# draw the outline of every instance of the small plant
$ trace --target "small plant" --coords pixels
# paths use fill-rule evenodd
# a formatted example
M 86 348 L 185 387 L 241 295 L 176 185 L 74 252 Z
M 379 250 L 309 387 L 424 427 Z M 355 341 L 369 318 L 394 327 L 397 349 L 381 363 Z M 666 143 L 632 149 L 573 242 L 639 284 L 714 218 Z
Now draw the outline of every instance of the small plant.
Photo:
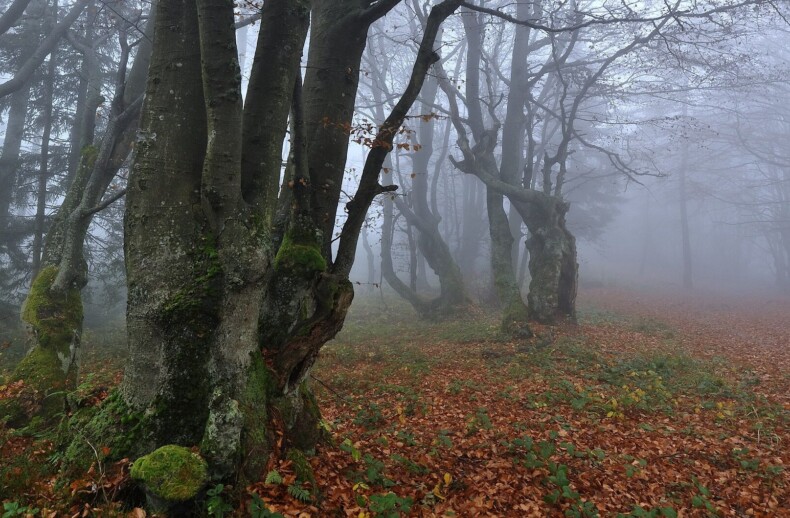
M 718 510 L 709 499 L 711 495 L 710 490 L 699 481 L 695 475 L 692 479 L 693 484 L 699 493 L 693 496 L 692 497 L 691 502 L 693 507 L 696 508 L 705 509 L 711 516 L 718 516 Z
M 544 501 L 552 505 L 558 505 L 563 501 L 568 502 L 569 506 L 565 511 L 565 515 L 572 518 L 592 518 L 598 516 L 598 510 L 594 503 L 587 501 L 582 501 L 579 493 L 572 489 L 568 476 L 568 468 L 566 465 L 549 462 L 548 467 L 550 474 L 548 478 L 548 482 L 558 487 L 548 494 L 544 496 Z
M 625 465 L 625 473 L 627 478 L 633 478 L 636 474 L 640 473 L 642 469 L 647 465 L 647 461 L 643 459 L 637 459 L 630 463 Z
M 18 516 L 31 515 L 38 514 L 39 510 L 38 508 L 34 508 L 27 506 L 23 506 L 17 502 L 13 501 L 11 502 L 7 502 L 3 504 L 3 513 L 2 518 L 10 518 Z
M 385 518 L 398 518 L 403 515 L 408 515 L 413 504 L 412 498 L 404 498 L 400 497 L 394 493 L 390 492 L 385 494 L 375 494 L 370 496 L 368 503 L 368 509 L 378 517 Z
M 443 448 L 453 448 L 453 444 L 452 440 L 449 436 L 450 432 L 449 430 L 439 430 L 438 434 L 435 440 L 433 441 L 434 445 Z
M 369 404 L 360 408 L 353 420 L 354 424 L 362 426 L 369 430 L 374 429 L 382 425 L 385 420 L 380 407 L 375 403 L 369 403 Z
M 233 512 L 233 507 L 223 499 L 222 494 L 224 488 L 224 484 L 219 484 L 206 491 L 207 498 L 205 503 L 207 516 L 222 518 L 228 513 Z
M 364 475 L 369 484 L 373 486 L 376 485 L 387 488 L 391 487 L 396 483 L 384 476 L 385 467 L 384 463 L 369 454 L 365 454 L 363 458 L 366 467 Z
M 362 455 L 359 449 L 356 448 L 350 439 L 346 438 L 340 445 L 339 448 L 343 451 L 349 453 L 354 461 L 358 461 L 361 459 Z
M 251 493 L 252 498 L 249 504 L 248 508 L 251 518 L 285 518 L 281 513 L 277 513 L 270 511 L 263 500 L 255 493 Z
M 302 483 L 295 483 L 288 486 L 287 489 L 288 494 L 294 498 L 304 503 L 311 502 L 312 498 L 310 491 L 302 487 Z
M 474 435 L 481 429 L 490 430 L 493 426 L 486 408 L 480 406 L 477 410 L 474 416 L 469 419 L 466 426 L 468 435 Z
M 668 507 L 653 508 L 648 510 L 638 505 L 636 505 L 629 514 L 618 513 L 617 518 L 677 518 L 678 515 L 674 508 Z
M 265 478 L 264 484 L 270 484 L 276 484 L 274 485 L 282 484 L 284 480 L 277 470 L 273 470 L 268 472 Z
M 397 432 L 396 437 L 398 440 L 402 442 L 406 445 L 411 447 L 417 445 L 414 435 L 410 432 L 401 430 Z
M 392 457 L 393 460 L 404 466 L 408 472 L 417 475 L 425 475 L 431 472 L 430 471 L 429 468 L 419 463 L 412 461 L 412 460 L 397 454 L 393 454 Z

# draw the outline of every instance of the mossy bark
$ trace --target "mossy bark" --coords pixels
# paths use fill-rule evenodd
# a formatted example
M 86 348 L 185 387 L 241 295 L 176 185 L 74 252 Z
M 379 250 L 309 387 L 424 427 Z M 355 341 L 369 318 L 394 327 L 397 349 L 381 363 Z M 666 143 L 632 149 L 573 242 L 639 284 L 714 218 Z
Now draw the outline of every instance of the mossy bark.
M 123 382 L 114 402 L 136 419 L 119 423 L 111 406 L 105 406 L 85 425 L 98 442 L 120 426 L 116 436 L 128 437 L 124 430 L 133 431 L 138 440 L 128 450 L 133 458 L 170 444 L 199 450 L 208 463 L 208 476 L 214 480 L 233 479 L 236 486 L 261 479 L 271 454 L 284 455 L 293 448 L 308 453 L 320 438 L 320 414 L 309 385 L 309 373 L 321 347 L 340 330 L 353 297 L 349 263 L 332 262 L 326 226 L 322 209 L 338 203 L 339 191 L 316 185 L 295 156 L 294 208 L 283 227 L 272 225 L 257 201 L 266 199 L 266 193 L 243 193 L 242 147 L 237 144 L 218 145 L 237 133 L 239 85 L 231 0 L 164 0 L 157 8 L 153 53 L 134 162 L 130 172 L 125 219 L 125 252 L 128 286 L 127 325 L 130 355 Z M 333 38 L 354 40 L 342 48 L 323 48 L 317 74 L 348 76 L 354 86 L 331 84 L 304 110 L 320 120 L 318 110 L 353 104 L 356 77 L 367 27 L 375 18 L 356 1 L 320 2 L 324 14 L 334 19 Z M 319 170 L 344 153 L 348 135 L 341 132 L 321 141 L 329 155 L 320 157 Z M 348 52 L 357 65 L 336 70 L 333 54 Z M 299 137 L 300 102 L 292 102 L 294 138 Z M 378 189 L 370 185 L 361 197 L 365 212 Z M 321 196 L 318 212 L 312 211 L 305 195 Z M 310 52 L 329 43 L 316 38 Z M 293 99 L 299 98 L 298 79 L 293 84 Z M 283 12 L 266 7 L 263 17 Z M 383 13 L 380 3 L 371 5 L 369 11 Z M 332 176 L 342 180 L 342 163 L 339 171 L 330 171 Z M 209 24 L 214 10 L 221 23 Z M 284 62 L 273 60 L 272 73 Z M 349 209 L 350 218 L 364 216 Z M 70 449 L 82 447 L 76 438 Z M 349 237 L 358 238 L 360 226 Z
M 540 322 L 551 323 L 564 318 L 575 319 L 575 307 L 578 278 L 578 265 L 576 261 L 576 246 L 575 239 L 566 226 L 565 218 L 569 205 L 554 198 L 549 198 L 545 204 L 533 204 L 524 214 L 531 234 L 526 244 L 530 254 L 529 267 L 531 278 L 528 300 L 530 316 Z
M 22 397 L 26 404 L 22 406 L 23 412 L 15 412 L 9 422 L 12 426 L 22 425 L 33 416 L 39 416 L 48 421 L 65 410 L 65 393 L 76 387 L 78 368 L 78 349 L 82 330 L 83 310 L 80 290 L 76 287 L 63 291 L 53 289 L 53 284 L 58 273 L 57 267 L 48 266 L 39 273 L 33 283 L 22 309 L 22 318 L 28 330 L 30 348 L 28 353 L 15 368 L 9 381 L 23 380 L 25 388 Z

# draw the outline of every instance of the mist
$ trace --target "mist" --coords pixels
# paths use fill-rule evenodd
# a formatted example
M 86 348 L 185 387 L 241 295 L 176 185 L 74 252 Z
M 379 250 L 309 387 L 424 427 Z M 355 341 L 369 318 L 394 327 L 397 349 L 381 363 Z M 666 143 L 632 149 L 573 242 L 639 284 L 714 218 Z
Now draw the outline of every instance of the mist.
M 141 516 L 634 516 L 777 516 L 787 498 L 790 280 L 790 7 L 782 0 L 517 0 L 0 0 L 0 444 L 0 498 L 7 516 L 118 514 Z

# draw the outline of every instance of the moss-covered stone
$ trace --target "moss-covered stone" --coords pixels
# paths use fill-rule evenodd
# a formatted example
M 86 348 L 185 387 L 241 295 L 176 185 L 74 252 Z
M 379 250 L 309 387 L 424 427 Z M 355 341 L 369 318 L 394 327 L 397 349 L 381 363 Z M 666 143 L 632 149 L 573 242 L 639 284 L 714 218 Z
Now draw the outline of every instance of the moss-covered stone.
M 154 495 L 169 502 L 183 502 L 195 498 L 208 481 L 207 463 L 198 455 L 181 446 L 173 445 L 166 445 L 136 460 L 131 467 L 130 476 Z

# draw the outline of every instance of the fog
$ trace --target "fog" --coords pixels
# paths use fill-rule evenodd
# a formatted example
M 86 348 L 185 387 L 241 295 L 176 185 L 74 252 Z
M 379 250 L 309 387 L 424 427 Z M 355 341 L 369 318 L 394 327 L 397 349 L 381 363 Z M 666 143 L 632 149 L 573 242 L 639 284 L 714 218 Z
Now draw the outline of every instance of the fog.
M 510 184 L 568 201 L 567 228 L 577 241 L 580 285 L 689 290 L 786 294 L 790 288 L 790 157 L 786 143 L 790 134 L 787 31 L 784 2 L 681 2 L 669 18 L 664 3 L 644 1 L 624 5 L 587 0 L 570 6 L 552 2 L 485 3 L 488 10 L 450 18 L 442 27 L 435 46 L 441 61 L 434 65 L 382 171 L 381 182 L 399 185 L 396 193 L 378 196 L 368 214 L 351 277 L 359 286 L 390 286 L 382 269 L 382 237 L 391 257 L 391 282 L 403 281 L 410 291 L 428 297 L 441 293 L 440 265 L 449 257 L 425 257 L 425 250 L 442 242 L 468 285 L 465 289 L 478 302 L 499 304 L 492 266 L 492 246 L 486 183 L 464 164 L 488 134 L 493 137 L 489 172 Z M 31 100 L 18 151 L 10 130 L 12 95 L 3 96 L 3 192 L 7 194 L 0 252 L 4 303 L 19 307 L 46 245 L 47 228 L 62 203 L 76 164 L 75 132 L 80 131 L 78 98 L 87 78 L 78 71 L 79 29 L 73 29 L 56 49 L 54 76 L 47 76 L 46 59 L 31 77 Z M 361 62 L 355 114 L 346 130 L 350 139 L 335 233 L 339 234 L 345 222 L 344 205 L 352 199 L 368 154 L 376 145 L 374 132 L 407 84 L 428 8 L 420 2 L 404 2 L 372 26 Z M 121 223 L 123 198 L 94 217 L 85 247 L 90 268 L 86 303 L 93 320 L 122 313 L 125 299 Z M 91 13 L 101 78 L 92 79 L 104 97 L 95 114 L 99 133 L 112 120 L 109 105 L 122 35 L 133 59 L 140 42 L 147 4 Z M 511 253 L 513 276 L 524 299 L 530 291 L 529 228 L 508 196 L 496 195 L 514 240 Z M 3 81 L 9 81 L 24 58 L 23 37 L 32 37 L 42 6 L 32 6 L 3 37 Z M 259 32 L 253 5 L 237 11 L 242 92 L 246 92 Z M 281 183 L 285 184 L 291 143 L 287 137 L 282 147 Z M 124 188 L 129 160 L 119 167 L 111 189 Z M 43 106 L 50 80 L 55 86 L 52 111 Z M 41 168 L 42 132 L 46 130 L 47 157 Z M 300 68 L 307 73 L 308 37 Z M 476 38 L 474 57 L 470 52 L 469 36 Z

